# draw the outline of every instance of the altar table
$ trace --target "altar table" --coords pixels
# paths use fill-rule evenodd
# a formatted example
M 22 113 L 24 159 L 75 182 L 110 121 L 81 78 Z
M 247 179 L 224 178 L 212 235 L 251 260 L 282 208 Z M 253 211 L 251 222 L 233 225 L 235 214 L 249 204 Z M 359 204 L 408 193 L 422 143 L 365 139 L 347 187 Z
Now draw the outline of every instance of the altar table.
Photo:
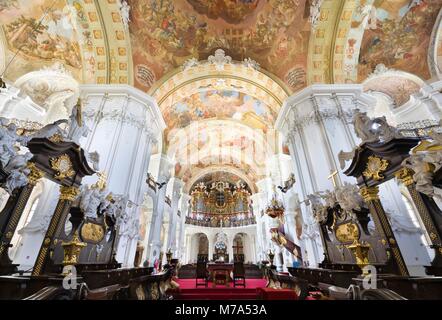
M 233 270 L 233 264 L 231 263 L 208 263 L 207 267 L 213 284 L 211 285 L 214 287 L 216 286 L 217 282 L 220 283 L 224 284 L 228 287 L 231 280 L 230 274 Z M 217 280 L 217 275 L 222 275 L 224 279 L 220 282 L 218 278 Z

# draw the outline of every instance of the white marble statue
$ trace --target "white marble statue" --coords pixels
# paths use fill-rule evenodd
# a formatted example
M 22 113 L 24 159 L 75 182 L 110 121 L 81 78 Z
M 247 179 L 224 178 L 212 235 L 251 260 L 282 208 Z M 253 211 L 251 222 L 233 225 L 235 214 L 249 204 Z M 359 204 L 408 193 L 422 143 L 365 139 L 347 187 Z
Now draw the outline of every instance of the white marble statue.
M 327 217 L 327 213 L 326 208 L 323 203 L 321 195 L 318 193 L 315 193 L 307 195 L 306 204 L 307 205 L 311 205 L 313 215 L 314 219 L 317 223 L 320 223 L 325 221 Z
M 98 209 L 101 203 L 103 203 L 105 199 L 105 188 L 100 188 L 96 186 L 89 187 L 88 185 L 83 185 L 80 196 L 80 205 L 79 203 L 80 208 L 84 213 L 85 217 L 93 218 L 97 218 Z
M 93 152 L 86 152 L 85 150 L 85 156 L 88 163 L 89 164 L 91 165 L 93 169 L 97 172 L 100 170 L 99 167 L 99 162 L 100 158 L 99 153 L 95 151 Z
M 26 177 L 30 174 L 30 169 L 25 166 L 25 167 L 11 171 L 3 187 L 11 196 L 15 189 L 25 186 L 28 182 L 28 178 Z
M 435 171 L 429 170 L 429 165 L 427 161 L 425 161 L 426 155 L 424 154 L 417 154 L 411 156 L 403 161 L 402 165 L 413 170 L 414 171 L 413 178 L 416 184 L 416 190 L 430 197 L 435 197 L 440 198 L 440 196 L 436 193 L 432 182 Z M 426 159 L 428 160 L 432 157 L 431 157 Z
M 125 0 L 120 0 L 119 2 L 119 6 L 121 18 L 124 26 L 127 28 L 129 28 L 130 16 L 130 8 L 131 8 Z
M 16 125 L 13 123 L 11 123 L 6 126 L 2 125 L 0 127 L 0 160 L 4 168 L 6 166 L 12 157 L 14 157 L 19 149 L 18 145 L 25 146 L 31 137 L 21 136 L 16 133 L 17 129 Z M 2 124 L 6 123 L 4 117 L 1 121 Z
M 115 219 L 116 221 L 122 214 L 122 213 L 126 208 L 128 200 L 126 196 L 120 195 L 116 195 L 111 192 L 105 197 L 105 198 L 101 206 L 101 213 L 106 213 L 106 215 L 111 217 Z
M 335 193 L 337 201 L 342 209 L 347 212 L 352 212 L 352 210 L 359 210 L 366 205 L 365 204 L 362 197 L 359 192 L 359 188 L 356 185 L 345 182 L 343 186 L 336 188 Z
M 341 170 L 342 170 L 346 167 L 345 166 L 346 161 L 349 161 L 353 159 L 355 154 L 355 149 L 353 149 L 353 150 L 349 152 L 344 152 L 342 149 L 338 154 L 338 158 L 340 165 Z
M 79 144 L 81 137 L 86 137 L 90 131 L 90 129 L 83 120 L 86 114 L 82 110 L 81 101 L 79 100 L 72 110 L 72 112 L 69 118 L 69 130 L 67 136 L 69 140 Z
M 322 192 L 321 191 L 320 195 L 324 201 L 326 207 L 334 207 L 336 203 L 337 202 L 335 193 L 333 191 L 327 190 Z
M 64 123 L 65 125 L 68 121 L 65 119 L 59 119 L 61 120 L 57 120 L 50 124 L 48 124 L 44 126 L 30 137 L 35 138 L 49 138 L 57 134 L 58 135 L 62 137 L 66 137 L 66 131 L 59 127 L 59 125 Z
M 24 154 L 18 154 L 11 158 L 7 165 L 3 169 L 7 172 L 12 172 L 12 171 L 21 169 L 25 167 L 26 167 L 28 161 L 33 157 L 32 153 L 28 152 Z
M 369 143 L 381 141 L 383 142 L 387 142 L 395 138 L 399 138 L 403 137 L 398 131 L 397 129 L 389 125 L 385 117 L 379 117 L 372 119 L 367 116 L 366 112 L 362 112 L 358 109 L 356 109 L 353 116 L 353 123 L 355 132 L 358 138 L 362 139 L 362 143 Z

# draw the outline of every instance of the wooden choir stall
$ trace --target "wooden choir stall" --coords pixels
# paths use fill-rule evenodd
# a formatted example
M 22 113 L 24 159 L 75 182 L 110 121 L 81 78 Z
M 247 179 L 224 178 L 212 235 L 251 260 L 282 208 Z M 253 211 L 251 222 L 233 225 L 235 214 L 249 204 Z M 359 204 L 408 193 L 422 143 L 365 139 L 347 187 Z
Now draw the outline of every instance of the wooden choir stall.
M 353 285 L 362 287 L 362 279 L 373 272 L 367 266 L 375 267 L 377 273 L 375 280 L 378 288 L 388 290 L 408 299 L 442 299 L 441 247 L 442 213 L 432 197 L 419 191 L 424 183 L 427 188 L 430 173 L 434 185 L 439 186 L 441 171 L 433 172 L 436 166 L 422 162 L 422 153 L 428 152 L 428 145 L 433 145 L 433 152 L 442 151 L 442 146 L 429 137 L 405 137 L 381 121 L 381 127 L 388 136 L 378 135 L 368 141 L 364 141 L 350 153 L 344 153 L 345 161 L 352 161 L 343 173 L 357 179 L 357 185 L 345 184 L 323 194 L 314 194 L 309 196 L 312 212 L 318 224 L 324 251 L 324 259 L 318 268 L 289 268 L 290 273 L 297 278 L 305 279 L 311 284 L 325 291 L 330 290 L 339 295 L 349 294 L 346 289 Z M 385 210 L 380 199 L 379 192 L 380 185 L 392 179 L 403 184 L 408 191 L 431 241 L 431 247 L 434 251 L 434 258 L 430 266 L 425 266 L 427 276 L 410 276 L 400 248 Z M 368 224 L 372 220 L 376 230 L 369 230 Z M 426 181 L 422 181 L 421 171 L 425 173 Z M 355 127 L 356 133 L 363 136 Z M 320 199 L 325 199 L 325 205 Z
M 115 252 L 118 242 L 118 217 L 125 208 L 125 199 L 109 193 L 104 200 L 107 205 L 100 204 L 95 211 L 88 215 L 79 207 L 84 192 L 105 192 L 105 183 L 103 175 L 99 175 L 99 181 L 91 187 L 81 186 L 82 178 L 97 173 L 89 166 L 84 150 L 72 141 L 64 141 L 59 135 L 48 138 L 32 138 L 26 145 L 30 152 L 27 156 L 29 160 L 22 163 L 21 172 L 27 177 L 26 184 L 14 189 L 0 215 L 0 299 L 27 299 L 34 300 L 57 299 L 166 299 L 166 292 L 171 285 L 172 270 L 170 266 L 160 273 L 152 274 L 153 268 L 146 267 L 124 268 L 115 260 Z M 12 264 L 8 254 L 16 228 L 33 189 L 40 179 L 48 179 L 58 184 L 60 193 L 57 205 L 52 215 L 31 273 L 19 272 L 19 266 Z M 11 185 L 10 176 L 14 171 L 9 172 L 1 165 L 0 172 L 0 182 L 3 187 Z M 70 277 L 71 287 L 63 286 L 66 276 Z

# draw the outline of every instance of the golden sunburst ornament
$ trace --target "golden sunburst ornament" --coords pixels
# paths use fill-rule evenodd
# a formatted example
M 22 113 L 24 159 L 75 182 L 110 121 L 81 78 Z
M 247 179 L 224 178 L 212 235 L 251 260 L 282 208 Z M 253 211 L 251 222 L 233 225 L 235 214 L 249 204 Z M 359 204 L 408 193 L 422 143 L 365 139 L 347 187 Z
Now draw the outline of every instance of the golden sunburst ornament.
M 385 171 L 390 163 L 386 160 L 375 156 L 370 156 L 367 163 L 366 168 L 363 174 L 366 178 L 372 178 L 375 180 L 380 180 L 384 179 L 384 177 L 381 173 Z
M 72 163 L 69 156 L 66 154 L 64 154 L 60 156 L 55 158 L 51 158 L 50 160 L 51 168 L 56 171 L 55 178 L 59 180 L 63 180 L 64 178 L 68 178 L 72 177 L 75 173 L 73 169 Z

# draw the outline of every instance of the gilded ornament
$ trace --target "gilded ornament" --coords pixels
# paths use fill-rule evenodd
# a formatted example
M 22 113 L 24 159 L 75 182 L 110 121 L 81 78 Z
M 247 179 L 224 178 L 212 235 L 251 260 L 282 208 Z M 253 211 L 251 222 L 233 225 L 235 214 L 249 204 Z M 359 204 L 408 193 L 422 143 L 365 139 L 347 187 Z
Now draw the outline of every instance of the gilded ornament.
M 80 192 L 79 188 L 74 186 L 60 186 L 60 200 L 73 201 L 77 198 Z
M 52 240 L 48 237 L 46 237 L 44 241 L 44 245 L 46 246 L 50 246 L 49 245 L 51 241 Z
M 38 169 L 35 163 L 33 162 L 29 162 L 28 161 L 27 166 L 30 170 L 30 172 L 28 176 L 28 183 L 35 186 L 37 184 L 38 180 L 42 178 L 44 176 L 44 172 L 42 170 Z
M 146 297 L 144 289 L 142 285 L 141 284 L 137 286 L 136 291 L 137 300 L 146 300 Z
M 339 242 L 344 243 L 349 242 L 353 242 L 359 239 L 360 234 L 358 226 L 353 223 L 349 222 L 340 225 L 336 227 L 335 234 L 336 238 Z
M 431 232 L 429 236 L 430 236 L 431 240 L 435 241 L 433 240 L 437 239 L 437 235 L 435 233 Z
M 356 260 L 356 264 L 361 268 L 361 270 L 370 263 L 368 253 L 369 253 L 370 245 L 367 243 L 362 242 L 362 243 L 357 240 L 355 240 L 352 244 L 347 246 L 348 249 L 352 251 L 354 255 Z M 363 271 L 364 276 L 366 272 L 367 271 Z
M 360 193 L 366 203 L 367 202 L 379 200 L 379 194 L 378 196 L 379 191 L 379 187 L 377 186 L 373 186 L 375 187 L 363 187 L 360 189 Z
M 51 158 L 50 161 L 51 168 L 56 171 L 55 178 L 59 180 L 63 180 L 64 178 L 68 178 L 72 177 L 75 173 L 72 163 L 68 155 L 64 154 L 60 156 L 55 158 Z
M 154 284 L 150 286 L 150 295 L 152 300 L 159 300 L 160 296 L 160 293 L 158 287 Z
M 89 222 L 84 224 L 81 228 L 81 238 L 85 241 L 87 241 L 97 243 L 101 242 L 103 240 L 105 233 L 105 231 L 101 225 L 95 223 L 91 223 Z
M 78 261 L 82 248 L 86 247 L 88 245 L 85 243 L 80 241 L 77 232 L 75 232 L 71 241 L 67 242 L 62 242 L 62 246 L 64 250 L 64 258 L 62 263 L 64 266 L 69 265 L 75 265 L 79 262 Z
M 381 173 L 385 171 L 389 164 L 390 163 L 386 160 L 375 156 L 370 156 L 367 163 L 366 168 L 363 174 L 366 178 L 372 178 L 377 181 L 380 180 L 384 179 L 384 177 Z
M 53 135 L 49 137 L 49 139 L 51 142 L 58 143 L 64 141 L 64 140 L 63 136 L 59 133 L 57 133 L 53 134 Z
M 414 183 L 413 176 L 413 171 L 408 168 L 403 168 L 401 169 L 395 173 L 396 178 L 399 180 L 406 186 L 412 185 Z
M 9 239 L 13 237 L 13 234 L 10 230 L 9 232 L 7 232 L 5 236 L 7 236 L 5 237 Z

